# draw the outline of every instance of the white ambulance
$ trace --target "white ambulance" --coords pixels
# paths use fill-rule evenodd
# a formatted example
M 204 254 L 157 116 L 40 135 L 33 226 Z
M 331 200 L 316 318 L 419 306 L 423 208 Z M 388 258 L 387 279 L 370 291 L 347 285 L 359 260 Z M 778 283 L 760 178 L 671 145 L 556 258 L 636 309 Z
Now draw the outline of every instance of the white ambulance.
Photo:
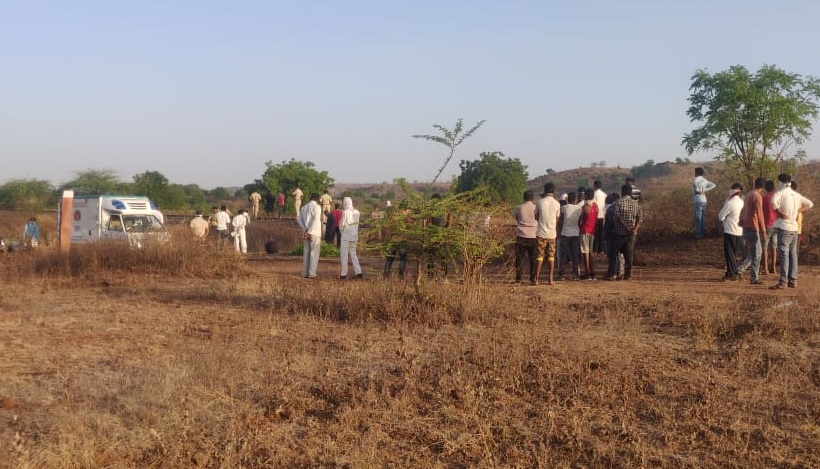
M 115 195 L 73 195 L 71 213 L 62 213 L 63 209 L 62 196 L 58 202 L 57 224 L 60 228 L 64 216 L 70 217 L 71 229 L 70 244 L 85 243 L 108 239 L 126 239 L 131 246 L 141 248 L 146 242 L 155 241 L 166 243 L 171 238 L 162 221 L 163 216 L 155 207 L 148 197 L 141 196 Z

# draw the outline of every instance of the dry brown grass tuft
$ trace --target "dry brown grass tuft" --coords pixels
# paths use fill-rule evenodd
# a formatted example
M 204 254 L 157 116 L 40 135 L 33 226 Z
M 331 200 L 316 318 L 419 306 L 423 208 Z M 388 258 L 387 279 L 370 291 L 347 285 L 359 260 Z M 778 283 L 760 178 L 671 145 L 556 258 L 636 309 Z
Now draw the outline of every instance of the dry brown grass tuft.
M 60 253 L 54 244 L 34 250 L 25 250 L 7 255 L 2 267 L 7 275 L 23 278 L 37 277 L 62 282 L 84 279 L 88 280 L 113 281 L 124 275 L 140 274 L 200 278 L 230 278 L 240 274 L 244 265 L 231 246 L 216 250 L 213 240 L 199 242 L 191 238 L 188 232 L 181 227 L 171 227 L 172 238 L 167 244 L 146 240 L 143 249 L 129 247 L 125 241 L 115 240 L 73 245 L 67 255 Z
M 498 282 L 509 277 L 509 266 L 498 264 L 481 288 L 462 295 L 459 282 L 426 285 L 419 295 L 408 282 L 380 280 L 377 259 L 365 259 L 365 281 L 337 281 L 338 264 L 323 260 L 318 282 L 300 278 L 300 260 L 279 256 L 238 256 L 231 250 L 192 242 L 184 226 L 175 227 L 171 245 L 134 250 L 111 244 L 79 246 L 63 258 L 50 247 L 1 256 L 4 285 L 0 295 L 0 468 L 55 467 L 562 467 L 820 467 L 820 296 L 818 267 L 801 265 L 799 289 L 775 292 L 739 283 L 720 283 L 722 257 L 719 239 L 686 240 L 691 206 L 686 193 L 674 191 L 654 204 L 648 199 L 648 221 L 638 251 L 644 263 L 633 272 L 634 282 L 565 282 L 553 287 L 522 287 Z M 287 222 L 252 223 L 250 252 L 261 253 L 265 239 L 274 235 L 282 252 L 298 242 Z
M 566 282 L 552 288 L 489 284 L 481 302 L 461 307 L 453 284 L 431 285 L 425 298 L 414 295 L 411 287 L 396 281 L 330 281 L 332 265 L 323 264 L 325 280 L 300 279 L 298 262 L 248 262 L 239 275 L 229 278 L 131 273 L 112 283 L 58 285 L 29 277 L 8 284 L 0 299 L 0 367 L 0 447 L 9 467 L 779 467 L 817 467 L 820 405 L 820 295 L 815 268 L 802 272 L 804 289 L 784 295 L 736 284 L 663 280 L 668 271 L 643 268 L 640 282 Z

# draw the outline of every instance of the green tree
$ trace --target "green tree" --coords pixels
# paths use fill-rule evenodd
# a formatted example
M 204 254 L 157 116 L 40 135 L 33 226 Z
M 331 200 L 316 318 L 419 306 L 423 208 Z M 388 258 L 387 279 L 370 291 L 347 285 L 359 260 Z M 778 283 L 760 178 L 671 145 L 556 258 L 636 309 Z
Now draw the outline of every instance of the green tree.
M 215 188 L 208 192 L 209 196 L 217 201 L 221 201 L 230 198 L 230 194 L 226 187 L 219 186 Z
M 633 166 L 631 169 L 631 175 L 637 179 L 641 179 L 651 177 L 652 170 L 655 165 L 654 160 L 650 159 L 643 164 L 638 166 Z
M 115 171 L 108 169 L 103 169 L 99 170 L 91 170 L 76 172 L 74 178 L 60 186 L 60 190 L 72 189 L 76 193 L 93 195 L 112 194 L 121 191 L 123 187 L 123 183 L 119 178 Z
M 161 209 L 183 209 L 188 208 L 187 198 L 184 186 L 177 184 L 169 184 L 163 189 L 161 198 L 155 201 Z
M 162 209 L 177 209 L 185 207 L 185 194 L 182 186 L 175 184 L 169 186 L 169 180 L 161 173 L 157 171 L 148 171 L 133 176 L 134 189 L 138 194 L 147 196 Z
M 305 202 L 312 192 L 320 193 L 333 186 L 334 180 L 329 176 L 327 171 L 318 171 L 312 162 L 303 162 L 292 158 L 275 164 L 271 161 L 266 162 L 267 169 L 262 176 L 262 181 L 267 191 L 274 194 L 281 190 L 286 194 L 290 194 L 297 185 L 305 193 Z M 289 210 L 292 208 L 292 204 L 288 204 L 285 209 Z
M 463 123 L 463 119 L 459 118 L 456 122 L 454 128 L 451 130 L 437 124 L 432 125 L 434 128 L 441 132 L 441 135 L 425 135 L 419 134 L 411 136 L 414 138 L 422 139 L 439 143 L 449 148 L 449 153 L 433 179 L 430 183 L 430 185 L 434 184 L 440 176 L 453 157 L 457 146 L 461 144 L 465 139 L 469 137 L 484 124 L 487 120 L 481 120 L 468 130 L 464 132 Z
M 204 209 L 206 204 L 206 195 L 204 191 L 196 184 L 189 184 L 182 186 L 185 196 L 187 205 L 191 207 Z
M 513 204 L 519 201 L 526 187 L 528 176 L 527 168 L 518 158 L 506 158 L 503 152 L 481 152 L 480 159 L 472 161 L 462 160 L 459 165 L 462 173 L 455 179 L 454 187 L 456 192 L 466 192 L 482 187 L 486 187 L 486 195 L 491 203 L 504 203 Z
M 736 65 L 725 71 L 711 74 L 704 70 L 698 70 L 692 77 L 689 100 L 690 106 L 687 112 L 691 122 L 701 123 L 699 127 L 684 135 L 682 143 L 690 155 L 699 150 L 718 150 L 717 160 L 721 160 L 751 183 L 757 176 L 765 176 L 777 170 L 778 165 L 791 156 L 803 156 L 800 146 L 811 134 L 812 120 L 817 118 L 820 95 L 820 80 L 786 72 L 774 66 L 765 65 L 753 75 L 744 66 Z
M 36 211 L 56 207 L 56 195 L 50 183 L 46 180 L 26 179 L 19 179 L 8 181 L 0 187 L 0 206 L 6 209 Z
M 146 172 L 135 175 L 133 177 L 134 184 L 136 189 L 140 194 L 148 197 L 154 199 L 161 197 L 162 193 L 170 181 L 163 174 L 157 171 L 146 171 Z

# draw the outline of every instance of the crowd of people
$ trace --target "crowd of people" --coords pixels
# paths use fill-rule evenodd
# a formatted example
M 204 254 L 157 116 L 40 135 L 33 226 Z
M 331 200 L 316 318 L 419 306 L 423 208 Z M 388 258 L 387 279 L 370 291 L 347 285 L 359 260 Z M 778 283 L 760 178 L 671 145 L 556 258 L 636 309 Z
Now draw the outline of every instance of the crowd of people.
M 221 247 L 227 246 L 231 241 L 236 252 L 247 255 L 247 228 L 252 218 L 247 209 L 240 209 L 235 216 L 231 217 L 226 205 L 220 207 L 212 206 L 212 212 L 206 221 L 201 211 L 196 211 L 194 218 L 189 223 L 189 227 L 193 236 L 198 240 L 203 241 L 212 236 L 216 240 L 216 244 Z
M 797 192 L 797 183 L 793 181 L 790 174 L 783 173 L 777 176 L 778 186 L 776 191 L 774 181 L 758 178 L 754 181 L 753 188 L 743 196 L 743 186 L 738 181 L 732 184 L 718 216 L 723 228 L 723 245 L 726 269 L 723 279 L 727 281 L 741 281 L 746 270 L 750 271 L 750 285 L 761 285 L 765 282 L 759 277 L 775 273 L 775 268 L 779 266 L 777 282 L 769 287 L 774 290 L 797 287 L 798 271 L 798 254 L 802 233 L 803 212 L 813 207 L 812 201 Z M 696 234 L 699 227 L 699 204 L 706 205 L 705 192 L 716 187 L 703 178 L 703 168 L 696 168 L 692 191 L 695 197 L 695 212 Z
M 515 275 L 514 282 L 524 283 L 524 272 L 528 265 L 528 282 L 532 285 L 542 284 L 541 274 L 545 258 L 547 266 L 545 284 L 552 285 L 559 280 L 574 280 L 593 281 L 597 279 L 595 256 L 605 254 L 607 259 L 606 280 L 631 280 L 635 240 L 642 221 L 641 192 L 637 189 L 633 178 L 628 178 L 619 193 L 606 194 L 602 189 L 602 181 L 595 180 L 592 188 L 579 187 L 577 192 L 562 195 L 556 199 L 554 182 L 547 182 L 537 202 L 532 190 L 524 191 L 522 204 L 516 207 Z
M 317 193 L 312 193 L 307 204 L 300 209 L 297 221 L 301 230 L 303 242 L 303 259 L 302 276 L 309 279 L 316 279 L 323 237 L 328 244 L 337 239 L 340 255 L 340 279 L 347 279 L 351 264 L 353 271 L 352 278 L 361 279 L 363 274 L 357 253 L 359 237 L 360 212 L 354 207 L 352 199 L 348 197 L 343 197 L 343 209 L 334 203 L 332 198 L 326 190 L 322 196 Z
M 524 191 L 523 202 L 515 208 L 515 259 L 514 282 L 553 285 L 557 281 L 631 280 L 636 241 L 643 219 L 642 195 L 633 178 L 627 178 L 619 192 L 604 193 L 601 181 L 595 180 L 592 188 L 579 187 L 577 191 L 555 196 L 555 183 L 547 182 L 538 198 L 532 190 Z M 779 278 L 771 289 L 795 288 L 797 284 L 798 258 L 803 212 L 811 208 L 813 203 L 797 191 L 797 183 L 786 173 L 778 175 L 777 188 L 774 181 L 759 178 L 745 195 L 741 182 L 732 184 L 717 217 L 723 232 L 723 246 L 726 269 L 723 280 L 739 281 L 748 270 L 750 285 L 763 285 L 762 276 L 773 274 L 778 267 Z M 298 187 L 292 192 L 303 243 L 303 277 L 316 279 L 322 241 L 338 246 L 340 260 L 339 279 L 361 279 L 363 275 L 357 252 L 362 214 L 354 206 L 351 197 L 344 197 L 341 205 L 335 202 L 326 189 L 322 195 L 311 193 L 307 204 L 302 205 L 302 192 Z M 189 224 L 194 236 L 205 240 L 211 233 L 220 245 L 226 245 L 232 237 L 235 252 L 247 253 L 246 229 L 253 216 L 243 209 L 234 217 L 223 207 L 213 207 L 211 216 L 205 219 L 200 211 Z M 694 212 L 694 237 L 700 240 L 707 235 L 706 222 L 707 194 L 718 186 L 706 179 L 703 167 L 697 167 L 692 185 Z M 386 244 L 383 277 L 391 276 L 394 263 L 398 259 L 398 275 L 403 278 L 406 272 L 408 251 L 402 235 L 386 227 L 379 241 Z M 387 212 L 402 217 L 409 226 L 413 219 L 405 206 L 395 211 L 388 200 L 385 211 L 378 204 L 369 215 L 372 223 L 381 220 Z M 449 265 L 437 252 L 425 252 L 428 271 L 442 270 L 445 278 Z M 430 218 L 429 229 L 447 229 L 449 222 L 448 215 Z M 281 217 L 286 201 L 281 190 L 274 199 Z M 24 239 L 38 239 L 38 234 L 24 234 Z M 597 268 L 596 263 L 605 260 L 605 267 Z M 259 199 L 251 194 L 251 203 Z

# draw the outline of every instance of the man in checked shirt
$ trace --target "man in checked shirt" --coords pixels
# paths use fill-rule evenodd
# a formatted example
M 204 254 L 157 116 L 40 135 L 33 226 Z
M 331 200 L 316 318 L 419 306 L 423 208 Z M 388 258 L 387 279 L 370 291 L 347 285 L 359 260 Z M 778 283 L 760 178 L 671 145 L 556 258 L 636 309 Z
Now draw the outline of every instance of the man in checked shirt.
M 621 189 L 622 196 L 614 205 L 614 255 L 609 258 L 607 280 L 615 280 L 618 274 L 615 268 L 617 255 L 622 252 L 624 259 L 624 273 L 623 280 L 627 281 L 631 279 L 631 272 L 632 268 L 635 237 L 639 229 L 643 217 L 642 208 L 638 201 L 631 197 L 632 193 L 632 185 L 624 184 Z

